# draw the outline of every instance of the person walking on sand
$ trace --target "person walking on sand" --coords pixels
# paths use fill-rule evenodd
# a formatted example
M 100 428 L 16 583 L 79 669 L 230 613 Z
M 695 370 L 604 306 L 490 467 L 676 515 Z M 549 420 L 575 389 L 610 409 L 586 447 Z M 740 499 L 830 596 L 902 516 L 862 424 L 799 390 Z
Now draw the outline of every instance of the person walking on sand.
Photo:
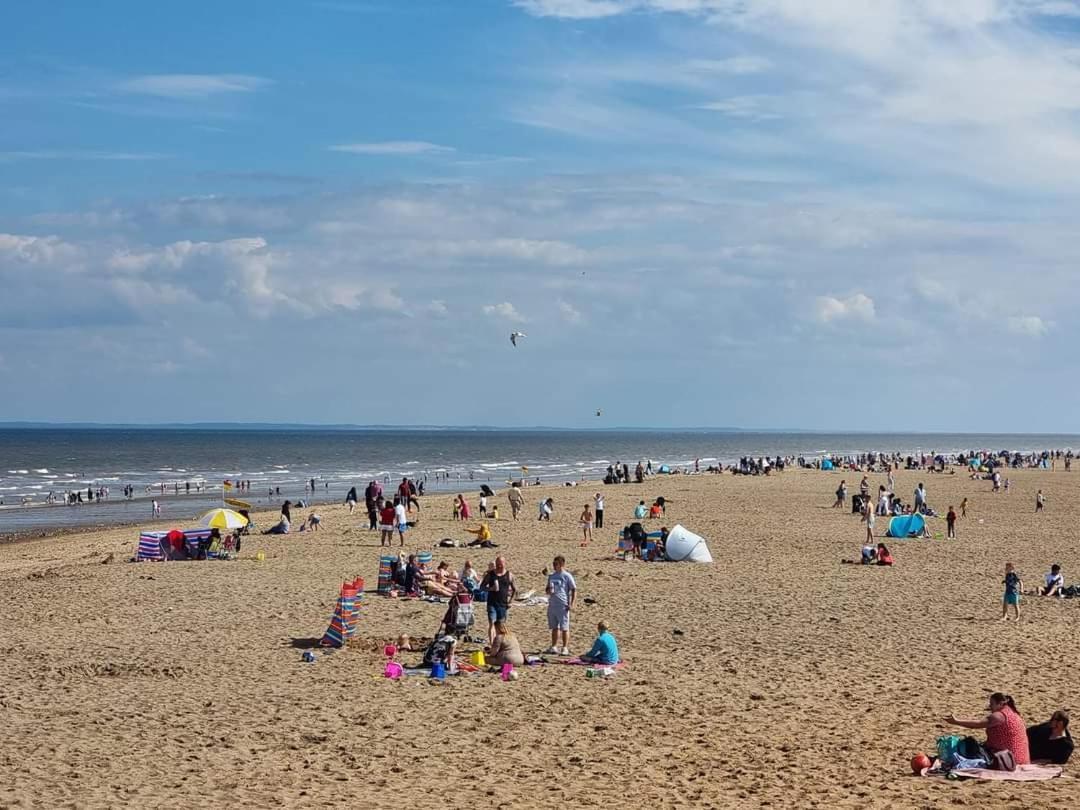
M 957 518 L 956 513 L 952 505 L 950 505 L 946 516 L 947 526 L 947 539 L 956 539 L 955 525 Z
M 836 499 L 833 504 L 833 508 L 843 508 L 846 498 L 847 489 L 845 480 L 841 480 L 840 484 L 836 491 Z
M 581 514 L 579 519 L 583 534 L 582 547 L 586 546 L 592 540 L 593 515 L 590 506 L 586 503 Z
M 968 498 L 966 496 L 962 501 L 960 507 L 960 518 L 966 518 L 966 514 L 968 502 Z
M 152 502 L 152 517 L 156 518 L 161 516 L 161 507 L 159 501 L 155 498 Z
M 875 522 L 875 510 L 867 498 L 863 504 L 863 520 L 866 524 L 866 542 L 873 545 L 874 535 L 873 530 Z
M 1038 513 L 1043 511 L 1045 502 L 1045 497 L 1041 489 L 1037 491 L 1036 499 L 1035 512 Z
M 602 493 L 597 492 L 594 497 L 595 522 L 595 526 L 598 530 L 603 528 L 604 500 Z
M 398 496 L 394 498 L 394 523 L 399 536 L 399 545 L 403 547 L 405 534 L 408 528 L 407 510 L 405 505 Z
M 524 504 L 524 498 L 519 488 L 515 487 L 511 487 L 507 496 L 510 506 L 513 519 L 517 521 L 518 515 Z
M 570 615 L 576 600 L 576 583 L 572 575 L 565 570 L 565 558 L 560 554 L 553 559 L 554 572 L 548 576 L 545 592 L 548 597 L 548 622 L 551 633 L 551 645 L 545 653 L 566 656 L 570 654 L 569 639 Z
M 1008 608 L 1011 604 L 1014 610 L 1014 620 L 1018 622 L 1020 613 L 1019 608 L 1020 594 L 1023 589 L 1023 583 L 1019 575 L 1015 571 L 1012 563 L 1007 563 L 1005 567 L 1005 577 L 1003 584 L 1005 588 L 1003 599 L 1001 621 L 1006 620 Z

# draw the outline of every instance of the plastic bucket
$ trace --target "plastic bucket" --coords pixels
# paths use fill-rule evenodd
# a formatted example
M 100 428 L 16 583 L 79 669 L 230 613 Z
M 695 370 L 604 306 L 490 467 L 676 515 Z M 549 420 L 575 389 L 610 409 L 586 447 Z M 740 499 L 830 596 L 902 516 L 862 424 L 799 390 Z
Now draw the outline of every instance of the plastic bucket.
M 483 650 L 473 651 L 470 657 L 470 662 L 473 666 L 480 667 L 486 666 L 486 659 Z
M 445 664 L 441 662 L 436 662 L 432 664 L 431 673 L 432 678 L 440 680 L 444 679 L 446 675 Z
M 399 663 L 392 661 L 387 661 L 384 671 L 384 677 L 397 680 L 403 676 L 403 667 Z

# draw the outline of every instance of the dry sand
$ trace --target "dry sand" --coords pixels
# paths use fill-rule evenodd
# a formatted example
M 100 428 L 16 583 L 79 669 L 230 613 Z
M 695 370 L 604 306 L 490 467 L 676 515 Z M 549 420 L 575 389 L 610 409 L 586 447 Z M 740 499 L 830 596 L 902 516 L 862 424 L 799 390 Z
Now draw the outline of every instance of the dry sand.
M 416 677 L 397 684 L 381 678 L 381 653 L 347 648 L 304 665 L 298 645 L 323 634 L 341 581 L 360 573 L 375 586 L 379 540 L 341 507 L 323 508 L 323 532 L 246 539 L 240 562 L 132 564 L 136 529 L 102 531 L 0 546 L 0 807 L 261 807 L 273 806 L 622 807 L 1052 807 L 1076 800 L 1080 787 L 1070 776 L 1037 784 L 972 783 L 912 778 L 906 764 L 913 752 L 932 749 L 946 713 L 977 714 L 992 689 L 1012 693 L 1029 724 L 1074 704 L 1080 646 L 1080 601 L 1026 599 L 1020 624 L 998 622 L 1003 563 L 1014 561 L 1030 587 L 1053 561 L 1062 563 L 1069 583 L 1079 572 L 1077 474 L 1015 472 L 1008 496 L 964 476 L 899 472 L 896 488 L 907 497 L 921 479 L 938 510 L 969 496 L 969 518 L 960 523 L 958 540 L 894 540 L 895 569 L 839 565 L 857 553 L 864 527 L 848 512 L 828 508 L 841 473 L 791 471 L 767 478 L 676 476 L 605 489 L 608 526 L 588 550 L 578 547 L 577 517 L 596 487 L 530 489 L 524 519 L 514 523 L 503 495 L 494 536 L 523 587 L 543 590 L 542 570 L 556 553 L 565 553 L 583 596 L 597 600 L 574 614 L 573 647 L 584 651 L 600 618 L 611 623 L 629 666 L 610 681 L 588 680 L 581 668 L 556 665 L 530 669 L 509 684 L 490 674 L 456 677 L 439 686 Z M 668 497 L 668 525 L 679 522 L 709 538 L 715 565 L 646 564 L 613 560 L 614 537 L 640 498 Z M 370 639 L 434 633 L 445 606 L 367 596 L 359 632 Z M 450 497 L 430 496 L 407 548 L 427 548 L 444 536 L 466 537 L 450 519 Z M 544 607 L 514 607 L 509 618 L 528 649 L 541 650 L 548 642 Z M 493 552 L 437 549 L 435 558 L 484 566 Z M 556 497 L 555 521 L 538 525 L 532 506 L 545 493 Z M 1032 513 L 1039 486 L 1049 495 L 1046 514 Z M 856 491 L 858 474 L 844 475 Z

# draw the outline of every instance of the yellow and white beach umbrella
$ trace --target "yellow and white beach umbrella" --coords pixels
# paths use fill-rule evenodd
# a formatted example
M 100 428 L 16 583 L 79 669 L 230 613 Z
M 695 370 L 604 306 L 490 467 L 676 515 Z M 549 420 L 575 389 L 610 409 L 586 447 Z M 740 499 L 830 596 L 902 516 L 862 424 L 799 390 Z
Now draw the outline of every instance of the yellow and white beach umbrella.
M 199 525 L 207 528 L 230 529 L 236 529 L 245 527 L 249 522 L 247 518 L 235 511 L 223 508 L 216 508 L 203 515 L 199 522 Z

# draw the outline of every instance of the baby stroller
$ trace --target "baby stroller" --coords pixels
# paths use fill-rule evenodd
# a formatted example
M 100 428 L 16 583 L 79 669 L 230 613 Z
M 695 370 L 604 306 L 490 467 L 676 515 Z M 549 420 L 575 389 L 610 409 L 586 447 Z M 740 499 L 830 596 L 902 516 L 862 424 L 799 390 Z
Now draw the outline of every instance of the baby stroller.
M 439 631 L 438 636 L 447 635 L 466 642 L 473 641 L 468 634 L 475 622 L 473 597 L 468 592 L 460 591 L 451 597 Z

